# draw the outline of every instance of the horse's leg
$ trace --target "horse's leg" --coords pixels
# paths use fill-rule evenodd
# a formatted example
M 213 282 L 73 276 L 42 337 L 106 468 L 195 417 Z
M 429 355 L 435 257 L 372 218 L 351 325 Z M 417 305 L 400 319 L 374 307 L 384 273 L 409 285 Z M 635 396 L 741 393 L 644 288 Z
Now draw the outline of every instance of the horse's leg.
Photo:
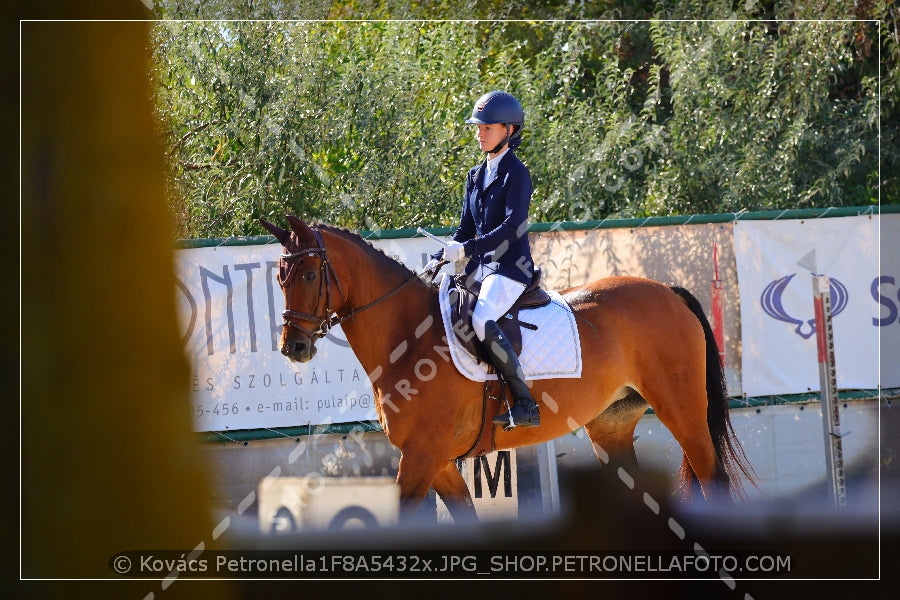
M 681 486 L 685 496 L 689 496 L 690 476 L 692 472 L 699 482 L 703 496 L 708 499 L 714 487 L 718 466 L 716 454 L 707 424 L 707 394 L 703 376 L 695 376 L 703 373 L 703 366 L 699 366 L 692 377 L 670 379 L 665 382 L 658 380 L 652 385 L 641 388 L 641 393 L 649 402 L 660 421 L 671 433 L 683 450 L 685 461 L 681 469 Z M 676 390 L 680 401 L 672 401 Z
M 695 476 L 700 486 L 701 493 L 706 500 L 710 500 L 718 490 L 716 479 L 718 471 L 717 461 L 714 447 L 707 431 L 701 431 L 693 430 L 689 437 L 680 437 L 673 432 L 673 435 L 682 447 L 684 455 L 682 465 L 680 469 L 682 495 L 689 500 L 692 494 L 691 486 L 693 482 L 691 475 Z
M 397 482 L 400 488 L 400 509 L 401 519 L 409 519 L 414 516 L 437 476 L 446 466 L 446 461 L 433 459 L 427 451 L 418 450 L 410 448 L 402 448 L 397 478 Z
M 477 516 L 469 490 L 462 475 L 456 466 L 456 461 L 451 461 L 437 476 L 432 485 L 447 507 L 455 523 L 472 522 L 477 521 Z
M 585 430 L 592 442 L 594 451 L 602 462 L 608 462 L 611 458 L 629 467 L 637 467 L 637 461 L 633 444 L 636 425 L 646 411 L 647 403 L 637 392 L 631 391 L 626 397 L 615 402 L 602 413 L 584 426 Z

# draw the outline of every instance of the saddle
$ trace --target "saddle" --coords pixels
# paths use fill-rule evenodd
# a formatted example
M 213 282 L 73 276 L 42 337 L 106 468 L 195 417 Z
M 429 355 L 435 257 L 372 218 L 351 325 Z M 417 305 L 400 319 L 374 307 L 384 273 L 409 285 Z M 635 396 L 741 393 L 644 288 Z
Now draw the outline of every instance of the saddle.
M 453 278 L 452 286 L 448 292 L 451 309 L 452 328 L 463 347 L 473 355 L 477 361 L 490 363 L 489 357 L 484 350 L 472 327 L 472 316 L 481 286 L 481 280 L 470 280 L 464 275 L 458 275 Z M 549 294 L 541 288 L 541 269 L 535 269 L 530 283 L 507 313 L 496 322 L 518 355 L 522 353 L 522 326 L 536 332 L 538 326 L 519 319 L 519 311 L 547 305 L 551 300 Z

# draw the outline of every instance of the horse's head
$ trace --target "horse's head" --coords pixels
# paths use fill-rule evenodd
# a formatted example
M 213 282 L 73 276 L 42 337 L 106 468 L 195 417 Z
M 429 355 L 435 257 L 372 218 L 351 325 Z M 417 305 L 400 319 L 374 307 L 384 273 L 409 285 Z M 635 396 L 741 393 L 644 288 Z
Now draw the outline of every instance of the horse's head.
M 260 218 L 262 225 L 276 237 L 284 248 L 279 261 L 278 280 L 285 297 L 284 323 L 281 341 L 281 352 L 293 361 L 306 362 L 312 359 L 316 352 L 315 341 L 327 333 L 333 309 L 331 305 L 331 287 L 333 271 L 328 263 L 320 234 L 297 217 L 287 216 L 291 228 L 290 232 Z

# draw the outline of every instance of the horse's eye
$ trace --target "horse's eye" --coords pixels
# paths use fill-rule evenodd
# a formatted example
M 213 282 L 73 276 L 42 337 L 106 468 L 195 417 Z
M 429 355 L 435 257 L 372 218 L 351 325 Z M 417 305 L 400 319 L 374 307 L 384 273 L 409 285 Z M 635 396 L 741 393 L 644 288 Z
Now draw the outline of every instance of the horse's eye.
M 304 272 L 303 279 L 307 282 L 312 282 L 316 277 L 316 272 L 314 271 L 309 271 L 305 273 Z

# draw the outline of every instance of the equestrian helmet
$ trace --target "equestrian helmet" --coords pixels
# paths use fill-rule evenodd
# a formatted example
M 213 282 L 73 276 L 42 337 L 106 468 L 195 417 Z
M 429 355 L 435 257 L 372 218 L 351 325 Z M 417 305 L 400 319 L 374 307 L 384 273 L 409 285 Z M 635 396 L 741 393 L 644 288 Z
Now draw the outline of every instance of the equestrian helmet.
M 498 91 L 493 91 L 483 95 L 476 101 L 470 118 L 466 119 L 465 123 L 476 124 L 486 124 L 501 123 L 515 126 L 514 130 L 504 142 L 508 141 L 511 148 L 516 148 L 521 142 L 521 135 L 524 124 L 524 111 L 518 100 L 512 95 L 506 92 Z

